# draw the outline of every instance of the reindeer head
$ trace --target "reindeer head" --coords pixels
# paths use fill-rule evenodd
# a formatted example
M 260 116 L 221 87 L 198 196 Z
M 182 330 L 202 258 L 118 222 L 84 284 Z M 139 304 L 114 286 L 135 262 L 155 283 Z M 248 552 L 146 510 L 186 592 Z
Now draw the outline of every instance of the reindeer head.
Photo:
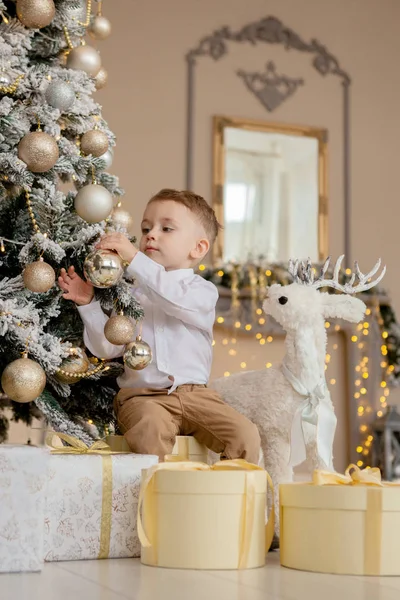
M 264 313 L 272 316 L 286 331 L 294 330 L 303 325 L 312 325 L 317 319 L 324 320 L 330 318 L 340 318 L 357 324 L 363 318 L 366 308 L 365 304 L 353 295 L 370 289 L 381 281 L 386 271 L 386 266 L 374 282 L 373 277 L 380 269 L 381 261 L 380 259 L 369 273 L 363 274 L 360 270 L 357 262 L 355 262 L 355 270 L 348 283 L 339 284 L 339 275 L 344 256 L 343 254 L 336 262 L 332 279 L 324 279 L 330 264 L 330 257 L 325 261 L 319 277 L 314 280 L 314 272 L 310 260 L 306 264 L 290 260 L 289 265 L 289 272 L 293 279 L 294 283 L 284 286 L 276 283 L 267 289 L 267 297 L 263 304 Z M 344 294 L 330 294 L 326 292 L 319 292 L 319 288 L 331 287 Z M 354 285 L 357 277 L 358 283 Z

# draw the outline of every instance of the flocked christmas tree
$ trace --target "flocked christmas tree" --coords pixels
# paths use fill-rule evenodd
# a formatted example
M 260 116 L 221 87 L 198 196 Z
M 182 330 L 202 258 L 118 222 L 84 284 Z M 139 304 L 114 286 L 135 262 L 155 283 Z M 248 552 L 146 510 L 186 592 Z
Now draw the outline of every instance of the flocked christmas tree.
M 0 231 L 0 368 L 3 393 L 0 398 L 0 442 L 7 438 L 8 422 L 5 409 L 11 407 L 14 419 L 30 422 L 33 416 L 44 416 L 51 427 L 73 435 L 88 443 L 112 422 L 112 400 L 116 390 L 115 377 L 122 368 L 121 363 L 102 361 L 90 356 L 82 345 L 83 327 L 75 306 L 64 299 L 56 281 L 60 269 L 73 265 L 79 274 L 83 273 L 87 257 L 106 227 L 126 231 L 130 216 L 121 206 L 118 179 L 107 172 L 112 162 L 115 139 L 101 113 L 101 108 L 95 100 L 97 90 L 105 85 L 107 78 L 98 50 L 84 40 L 87 33 L 99 41 L 110 34 L 110 22 L 102 15 L 100 1 L 93 12 L 90 0 L 0 0 Z M 130 282 L 122 278 L 123 265 L 116 255 L 103 257 L 98 255 L 86 264 L 86 274 L 105 287 L 95 287 L 96 296 L 106 311 L 117 310 L 137 320 L 141 317 L 141 308 L 130 294 Z

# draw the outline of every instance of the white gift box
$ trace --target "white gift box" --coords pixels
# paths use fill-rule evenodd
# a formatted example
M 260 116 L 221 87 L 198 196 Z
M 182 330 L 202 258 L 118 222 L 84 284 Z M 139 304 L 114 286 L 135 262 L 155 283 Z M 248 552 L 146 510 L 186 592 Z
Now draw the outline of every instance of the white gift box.
M 158 456 L 130 454 L 85 454 L 79 455 L 57 454 L 51 455 L 49 461 L 47 495 L 44 524 L 44 537 L 45 561 L 77 560 L 86 559 L 134 557 L 140 556 L 140 545 L 137 533 L 136 517 L 142 470 L 158 463 Z
M 48 456 L 47 450 L 30 446 L 0 445 L 0 573 L 28 571 L 41 571 L 43 563 L 43 520 L 45 499 L 46 471 Z

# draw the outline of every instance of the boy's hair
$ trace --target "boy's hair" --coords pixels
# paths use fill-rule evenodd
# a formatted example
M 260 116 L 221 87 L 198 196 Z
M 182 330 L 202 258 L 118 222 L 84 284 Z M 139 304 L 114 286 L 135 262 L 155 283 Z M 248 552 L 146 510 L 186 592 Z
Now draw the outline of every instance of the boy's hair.
M 217 219 L 214 211 L 204 198 L 190 191 L 186 190 L 179 191 L 179 190 L 165 188 L 161 190 L 150 199 L 149 203 L 156 201 L 170 200 L 184 205 L 196 216 L 202 225 L 205 231 L 210 244 L 212 245 L 216 238 L 221 227 Z

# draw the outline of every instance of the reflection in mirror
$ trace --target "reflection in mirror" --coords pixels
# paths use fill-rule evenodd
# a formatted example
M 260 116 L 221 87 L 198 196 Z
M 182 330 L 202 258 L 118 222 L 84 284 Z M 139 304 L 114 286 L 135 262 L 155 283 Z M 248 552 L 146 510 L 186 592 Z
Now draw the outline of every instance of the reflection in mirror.
M 326 153 L 323 130 L 292 128 L 280 131 L 278 125 L 258 124 L 259 129 L 248 127 L 249 121 L 241 122 L 241 126 L 226 119 L 219 118 L 215 130 L 214 201 L 218 216 L 223 221 L 224 231 L 215 255 L 216 260 L 240 262 L 262 258 L 271 263 L 286 262 L 290 257 L 305 258 L 309 257 L 316 262 L 327 252 L 326 235 L 326 202 L 325 187 Z

